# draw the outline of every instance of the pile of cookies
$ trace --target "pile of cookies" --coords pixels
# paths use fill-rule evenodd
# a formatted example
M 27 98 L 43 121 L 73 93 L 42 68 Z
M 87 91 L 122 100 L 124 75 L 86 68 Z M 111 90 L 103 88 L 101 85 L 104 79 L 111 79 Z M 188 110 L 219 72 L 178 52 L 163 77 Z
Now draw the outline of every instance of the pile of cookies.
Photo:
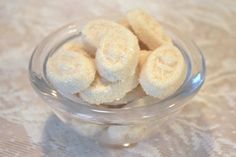
M 184 80 L 186 75 L 186 64 L 183 56 L 179 49 L 173 45 L 171 38 L 165 32 L 161 25 L 151 16 L 146 12 L 140 9 L 136 9 L 128 12 L 125 18 L 117 22 L 103 19 L 99 19 L 88 22 L 82 29 L 82 38 L 81 42 L 70 42 L 64 45 L 60 51 L 56 52 L 48 59 L 47 66 L 47 76 L 53 85 L 61 91 L 66 93 L 75 94 L 82 100 L 90 104 L 106 104 L 115 105 L 133 100 L 146 95 L 153 97 L 162 99 L 170 95 L 177 90 Z

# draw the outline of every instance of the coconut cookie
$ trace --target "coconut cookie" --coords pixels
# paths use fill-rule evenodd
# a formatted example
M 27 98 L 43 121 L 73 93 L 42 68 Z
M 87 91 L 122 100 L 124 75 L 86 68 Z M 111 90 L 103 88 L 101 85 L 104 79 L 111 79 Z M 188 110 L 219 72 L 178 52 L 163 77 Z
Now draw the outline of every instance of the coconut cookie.
M 118 30 L 116 31 L 111 31 L 106 34 L 101 41 L 97 50 L 96 55 L 96 63 L 99 74 L 106 79 L 112 82 L 121 81 L 134 74 L 138 63 L 139 57 L 139 47 L 137 38 L 129 31 L 125 30 L 124 32 L 123 30 L 119 31 Z
M 131 26 L 132 29 L 138 37 L 149 49 L 153 50 L 164 44 L 169 43 L 171 43 L 171 41 L 170 37 L 167 36 L 164 31 L 160 24 L 156 21 L 156 19 L 143 10 L 139 9 L 134 9 L 136 10 L 132 10 L 127 13 L 127 17 L 128 21 Z
M 110 82 L 106 80 L 105 80 L 98 75 L 96 76 L 95 80 L 91 85 L 90 87 L 80 93 L 81 98 L 86 101 L 92 104 L 97 104 L 108 103 L 113 101 L 118 100 L 125 96 L 125 95 L 136 87 L 137 87 L 138 83 L 138 77 L 137 73 L 134 75 L 132 75 L 128 77 L 125 81 Z
M 148 95 L 160 98 L 163 98 L 170 95 L 172 93 L 182 84 L 185 78 L 186 74 L 186 66 L 184 58 L 181 52 L 177 48 L 172 45 L 165 45 L 158 48 L 149 55 L 145 63 L 142 68 L 140 75 L 139 81 L 141 85 L 144 90 Z
M 86 46 L 91 48 L 95 49 L 98 47 L 101 40 L 106 33 L 113 30 L 117 30 L 121 31 L 123 30 L 128 31 L 128 29 L 121 25 L 115 22 L 108 20 L 100 19 L 96 19 L 98 20 L 93 20 L 89 22 L 83 27 L 82 31 L 82 35 L 84 43 Z
M 89 57 L 85 51 L 81 50 L 78 52 L 62 50 L 54 54 L 49 58 L 46 67 L 47 65 L 47 76 L 54 86 L 58 88 L 60 90 L 65 92 L 66 93 L 76 93 L 85 89 L 90 86 L 94 79 L 96 70 L 95 69 L 95 65 L 91 58 L 89 58 Z

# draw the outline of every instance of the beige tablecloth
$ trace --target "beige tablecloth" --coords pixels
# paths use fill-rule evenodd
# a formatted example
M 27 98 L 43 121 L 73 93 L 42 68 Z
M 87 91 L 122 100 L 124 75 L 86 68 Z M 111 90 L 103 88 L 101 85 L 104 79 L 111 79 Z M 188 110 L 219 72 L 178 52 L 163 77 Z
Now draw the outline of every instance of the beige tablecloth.
M 182 0 L 178 1 L 171 0 L 163 1 L 151 0 L 147 1 L 127 0 L 121 0 L 117 1 L 107 0 L 66 1 L 60 0 L 55 1 L 43 0 L 1 0 L 0 3 L 0 157 L 11 157 L 15 156 L 28 157 L 38 157 L 42 156 L 57 157 L 131 157 L 232 157 L 236 157 L 236 30 L 236 0 L 208 0 L 186 1 Z M 88 139 L 78 136 L 73 130 L 69 129 L 53 115 L 46 105 L 33 91 L 28 80 L 27 68 L 30 56 L 34 48 L 47 34 L 61 26 L 70 22 L 93 16 L 112 16 L 120 12 L 125 13 L 128 9 L 140 7 L 148 10 L 159 19 L 163 18 L 163 14 L 167 15 L 166 21 L 190 35 L 197 43 L 205 55 L 207 67 L 207 76 L 205 84 L 197 96 L 192 100 L 188 104 L 174 122 L 159 132 L 156 138 L 139 143 L 136 147 L 120 150 L 112 150 L 98 146 Z

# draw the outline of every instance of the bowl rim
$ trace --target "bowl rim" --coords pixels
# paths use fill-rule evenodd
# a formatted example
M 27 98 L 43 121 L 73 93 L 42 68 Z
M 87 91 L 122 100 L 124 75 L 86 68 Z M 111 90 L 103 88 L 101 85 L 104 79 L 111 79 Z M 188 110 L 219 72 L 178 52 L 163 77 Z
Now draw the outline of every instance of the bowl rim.
M 206 68 L 204 56 L 198 46 L 186 35 L 181 34 L 181 38 L 184 38 L 194 49 L 195 53 L 198 53 L 199 57 L 199 62 L 198 73 L 194 76 L 190 75 L 191 78 L 186 79 L 181 87 L 176 92 L 164 99 L 156 103 L 145 106 L 122 108 L 102 108 L 95 105 L 84 105 L 74 101 L 69 98 L 64 96 L 47 81 L 43 75 L 42 70 L 39 75 L 46 83 L 51 92 L 44 92 L 40 90 L 36 80 L 35 82 L 35 74 L 33 66 L 35 63 L 36 57 L 42 49 L 41 48 L 46 46 L 48 42 L 57 37 L 57 35 L 63 32 L 67 32 L 70 38 L 81 35 L 79 28 L 81 24 L 79 22 L 75 22 L 64 26 L 50 34 L 36 47 L 30 59 L 29 66 L 29 76 L 31 84 L 36 92 L 45 100 L 49 103 L 50 107 L 54 110 L 58 110 L 61 112 L 69 113 L 73 117 L 95 122 L 98 123 L 110 123 L 114 124 L 133 123 L 137 123 L 148 119 L 157 118 L 161 119 L 174 112 L 180 108 L 184 106 L 184 103 L 175 103 L 178 102 L 184 102 L 192 96 L 196 94 L 203 84 L 205 79 Z M 191 85 L 195 82 L 195 87 L 190 89 L 187 87 Z M 76 106 L 76 110 L 70 109 L 71 104 L 72 105 Z M 168 26 L 175 30 L 175 34 L 180 31 L 170 26 Z M 51 100 L 54 100 L 53 104 Z M 58 102 L 61 105 L 57 105 Z M 179 32 L 177 36 L 179 37 Z M 64 42 L 69 40 L 65 40 Z

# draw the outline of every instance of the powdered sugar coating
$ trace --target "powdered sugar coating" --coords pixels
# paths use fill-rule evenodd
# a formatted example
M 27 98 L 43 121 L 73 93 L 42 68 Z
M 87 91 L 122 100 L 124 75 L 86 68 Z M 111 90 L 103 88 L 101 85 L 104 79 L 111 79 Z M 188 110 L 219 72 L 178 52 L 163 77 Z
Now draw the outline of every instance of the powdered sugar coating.
M 80 52 L 69 51 L 67 50 L 63 50 L 58 52 L 57 52 L 51 57 L 49 59 L 47 63 L 47 75 L 50 80 L 54 86 L 55 86 L 60 90 L 66 93 L 72 93 L 72 94 L 83 90 L 87 88 L 91 84 L 95 77 L 95 65 L 93 61 L 87 56 L 83 50 L 80 50 Z
M 154 51 L 148 56 L 147 60 L 142 68 L 139 81 L 145 92 L 149 95 L 156 97 L 163 98 L 169 95 L 175 91 L 183 82 L 185 78 L 186 74 L 186 65 L 182 54 L 177 48 L 172 45 L 164 45 Z

